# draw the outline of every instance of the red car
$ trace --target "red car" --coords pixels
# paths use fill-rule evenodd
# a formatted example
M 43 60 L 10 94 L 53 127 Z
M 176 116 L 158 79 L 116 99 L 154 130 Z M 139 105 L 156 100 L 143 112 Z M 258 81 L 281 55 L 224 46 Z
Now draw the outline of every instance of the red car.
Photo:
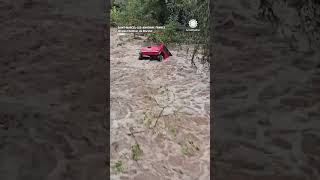
M 172 54 L 170 52 L 163 43 L 160 43 L 160 44 L 149 46 L 145 46 L 140 49 L 139 58 L 139 60 L 141 60 L 145 57 L 149 57 L 151 59 L 156 59 L 160 61 L 164 60 L 162 59 L 166 59 L 170 56 L 172 56 Z

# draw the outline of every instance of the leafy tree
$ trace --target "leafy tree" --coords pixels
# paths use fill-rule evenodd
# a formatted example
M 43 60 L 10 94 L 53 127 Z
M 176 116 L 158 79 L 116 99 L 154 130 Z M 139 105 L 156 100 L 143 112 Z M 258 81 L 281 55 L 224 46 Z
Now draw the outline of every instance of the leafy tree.
M 128 0 L 127 3 L 126 7 L 127 17 L 127 21 L 128 25 L 137 26 L 141 23 L 141 18 L 142 20 L 141 13 L 141 5 L 139 1 L 140 0 Z
M 161 41 L 167 43 L 177 43 L 175 44 L 188 43 L 194 44 L 198 45 L 195 49 L 193 57 L 202 49 L 205 54 L 204 58 L 207 62 L 209 60 L 208 56 L 209 28 L 209 0 L 128 0 L 126 1 L 114 0 L 112 5 L 111 16 L 111 21 L 118 25 L 141 26 L 141 25 L 146 26 L 164 26 L 167 28 L 149 34 L 149 39 L 156 41 Z M 187 28 L 189 19 L 195 19 L 198 21 L 198 25 L 201 31 L 199 32 L 185 32 L 182 27 Z

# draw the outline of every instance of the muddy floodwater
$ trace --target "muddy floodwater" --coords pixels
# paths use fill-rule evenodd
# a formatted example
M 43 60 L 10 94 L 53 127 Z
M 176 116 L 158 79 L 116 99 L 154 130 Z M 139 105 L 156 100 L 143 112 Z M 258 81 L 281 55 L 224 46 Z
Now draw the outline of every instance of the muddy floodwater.
M 209 170 L 210 158 L 210 125 L 209 108 L 210 104 L 209 72 L 206 67 L 199 64 L 198 69 L 191 67 L 185 47 L 168 48 L 174 56 L 162 61 L 138 60 L 138 50 L 144 43 L 144 36 L 133 40 L 132 35 L 118 34 L 115 29 L 111 29 L 110 87 L 111 107 L 110 113 L 111 121 L 111 179 L 160 180 L 164 179 L 177 180 L 192 180 L 196 179 L 203 180 L 208 180 L 210 176 Z

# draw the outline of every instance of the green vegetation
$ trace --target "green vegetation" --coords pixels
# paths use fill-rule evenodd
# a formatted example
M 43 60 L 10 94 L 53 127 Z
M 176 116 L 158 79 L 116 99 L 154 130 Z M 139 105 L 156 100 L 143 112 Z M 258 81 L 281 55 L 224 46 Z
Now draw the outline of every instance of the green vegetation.
M 153 115 L 149 112 L 145 112 L 144 115 L 143 124 L 148 128 L 150 128 L 152 123 L 154 119 Z
M 195 152 L 200 150 L 200 149 L 196 144 L 195 145 L 193 141 L 189 140 L 189 141 L 182 144 L 181 147 L 181 153 L 186 156 L 188 156 L 194 154 Z
M 119 11 L 114 5 L 111 10 L 111 22 L 116 23 L 114 22 L 119 22 L 120 21 L 119 18 Z
M 176 137 L 177 133 L 177 128 L 174 126 L 169 126 L 168 129 L 170 133 L 173 137 Z
M 191 150 L 190 149 L 187 145 L 183 144 L 181 147 L 181 152 L 182 154 L 187 156 L 191 154 Z
M 169 23 L 165 25 L 166 28 L 164 30 L 160 31 L 155 31 L 150 34 L 149 39 L 155 42 L 163 42 L 168 43 L 170 42 L 181 43 L 181 36 L 177 31 L 177 23 L 173 21 L 170 21 Z
M 148 34 L 149 41 L 158 42 L 163 42 L 167 44 L 195 44 L 201 46 L 206 57 L 210 55 L 204 50 L 208 48 L 209 36 L 209 19 L 210 15 L 209 8 L 209 0 L 129 0 L 125 1 L 119 0 L 112 0 L 111 19 L 111 25 L 115 27 L 118 26 L 165 26 L 165 29 L 156 30 Z M 183 29 L 188 27 L 188 22 L 192 19 L 196 19 L 198 23 L 199 32 L 187 32 Z M 197 51 L 193 52 L 197 54 Z
M 139 144 L 135 144 L 131 147 L 132 155 L 132 159 L 135 161 L 139 160 L 140 156 L 142 152 L 142 150 L 140 148 Z
M 113 170 L 117 173 L 123 173 L 125 168 L 124 167 L 123 162 L 120 160 L 118 161 L 112 166 Z

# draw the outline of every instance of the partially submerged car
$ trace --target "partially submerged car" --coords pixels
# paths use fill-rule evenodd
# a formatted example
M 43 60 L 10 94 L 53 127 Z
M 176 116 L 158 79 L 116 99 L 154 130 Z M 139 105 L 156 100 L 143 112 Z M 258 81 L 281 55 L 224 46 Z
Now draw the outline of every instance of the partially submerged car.
M 161 60 L 166 59 L 170 56 L 172 56 L 171 52 L 169 51 L 163 43 L 158 43 L 160 44 L 149 46 L 145 46 L 140 49 L 139 56 L 139 60 L 141 60 L 147 57 L 151 59 L 157 59 L 159 61 L 163 61 Z

